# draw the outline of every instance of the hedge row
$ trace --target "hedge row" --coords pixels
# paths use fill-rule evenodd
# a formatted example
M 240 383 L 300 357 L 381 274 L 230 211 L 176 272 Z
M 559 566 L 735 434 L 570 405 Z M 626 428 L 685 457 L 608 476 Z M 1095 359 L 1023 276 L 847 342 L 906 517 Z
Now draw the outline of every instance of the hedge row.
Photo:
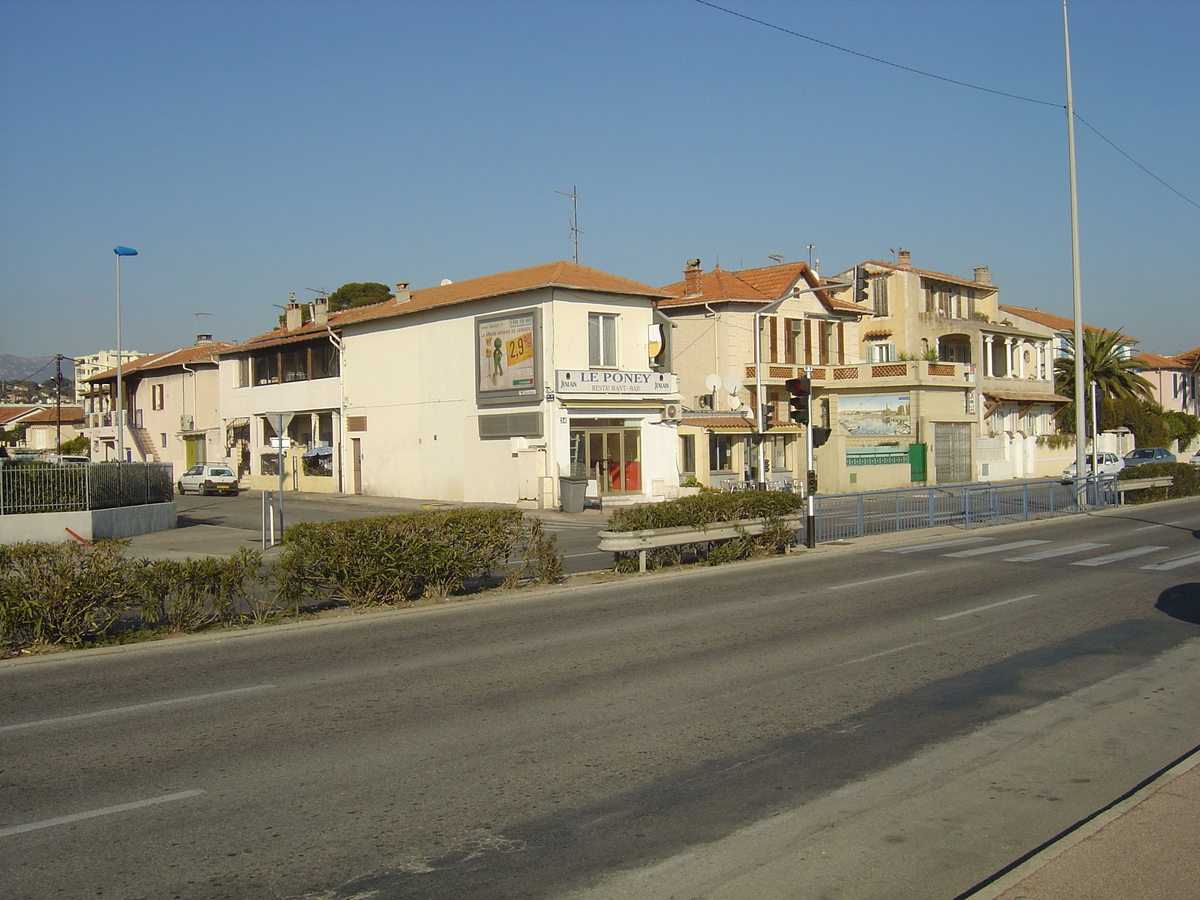
M 1173 477 L 1174 481 L 1170 488 L 1151 488 L 1125 493 L 1126 503 L 1141 503 L 1190 496 L 1200 495 L 1200 468 L 1186 463 L 1150 463 L 1142 465 L 1122 468 L 1118 474 L 1120 480 L 1125 481 L 1146 478 Z
M 562 576 L 562 559 L 538 520 L 525 521 L 516 510 L 459 509 L 331 523 L 293 525 L 285 532 L 283 553 L 267 567 L 258 551 L 244 550 L 232 557 L 177 560 L 127 559 L 128 541 L 100 541 L 94 545 L 25 543 L 0 546 L 0 643 L 9 648 L 54 645 L 79 646 L 138 628 L 163 633 L 191 632 L 210 627 L 269 621 L 286 612 L 297 614 L 306 608 L 342 601 L 353 606 L 408 603 L 421 597 L 442 597 L 501 584 L 509 587 L 529 578 L 551 583 Z
M 800 495 L 781 491 L 752 491 L 722 492 L 704 491 L 699 494 L 659 503 L 617 509 L 609 517 L 608 530 L 616 532 L 675 527 L 702 528 L 711 524 L 761 518 L 767 519 L 763 531 L 757 536 L 744 533 L 733 539 L 719 542 L 707 542 L 648 550 L 645 561 L 648 569 L 681 563 L 687 555 L 711 565 L 783 552 L 794 541 L 795 533 L 782 519 L 797 514 L 803 509 L 804 500 Z M 614 569 L 620 573 L 639 570 L 638 552 L 614 553 Z

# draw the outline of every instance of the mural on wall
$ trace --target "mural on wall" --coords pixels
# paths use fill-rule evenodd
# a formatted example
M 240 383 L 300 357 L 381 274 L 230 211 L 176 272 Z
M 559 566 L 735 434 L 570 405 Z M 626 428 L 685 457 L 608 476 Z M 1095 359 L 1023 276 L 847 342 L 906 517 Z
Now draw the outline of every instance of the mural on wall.
M 876 435 L 910 435 L 912 431 L 909 394 L 844 396 L 838 398 L 838 419 L 840 427 L 848 434 L 861 436 Z

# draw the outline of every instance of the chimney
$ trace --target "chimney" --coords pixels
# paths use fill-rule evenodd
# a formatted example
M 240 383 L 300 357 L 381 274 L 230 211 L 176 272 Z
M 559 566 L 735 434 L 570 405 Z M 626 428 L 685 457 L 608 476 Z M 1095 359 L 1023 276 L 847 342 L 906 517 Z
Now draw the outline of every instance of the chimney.
M 203 346 L 213 343 L 212 334 L 198 334 L 196 337 L 196 346 Z
M 326 326 L 328 322 L 328 299 L 325 297 L 319 297 L 312 303 L 312 312 L 313 322 L 318 326 Z
M 396 282 L 395 299 L 396 304 L 403 304 L 409 302 L 412 297 L 408 282 Z
M 990 267 L 986 266 L 974 268 L 974 282 L 985 285 L 991 285 Z
M 685 285 L 685 296 L 690 296 L 702 294 L 701 281 L 701 276 L 702 272 L 700 259 L 689 259 L 686 264 L 684 271 Z
M 299 330 L 303 322 L 303 318 L 301 305 L 296 301 L 294 292 L 291 292 L 289 302 L 285 308 L 285 313 L 284 330 L 288 332 Z
M 911 252 L 906 250 L 900 249 L 898 253 L 897 265 L 902 268 L 911 268 Z

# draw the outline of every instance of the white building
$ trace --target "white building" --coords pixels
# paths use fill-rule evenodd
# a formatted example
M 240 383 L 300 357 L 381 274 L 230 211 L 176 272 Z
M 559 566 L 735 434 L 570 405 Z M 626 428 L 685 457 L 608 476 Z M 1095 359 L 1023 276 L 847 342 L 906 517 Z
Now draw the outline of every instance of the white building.
M 116 367 L 118 356 L 115 350 L 104 350 L 74 359 L 74 370 L 76 401 L 82 404 L 89 389 L 86 382 L 93 377 Z M 123 367 L 148 354 L 133 350 L 122 350 L 120 356 Z
M 607 503 L 647 501 L 676 495 L 678 484 L 675 425 L 679 396 L 675 377 L 669 372 L 668 331 L 657 324 L 653 302 L 667 296 L 655 288 L 569 262 L 558 262 L 417 290 L 398 283 L 394 300 L 333 313 L 316 303 L 312 320 L 303 324 L 299 305 L 290 306 L 283 327 L 222 354 L 222 401 L 229 427 L 246 429 L 252 473 L 267 488 L 277 477 L 279 413 L 295 413 L 285 425 L 285 488 L 314 489 L 314 452 L 330 457 L 326 489 L 351 493 L 471 502 L 513 503 L 533 508 L 553 508 L 560 503 L 560 476 L 586 477 L 588 495 Z

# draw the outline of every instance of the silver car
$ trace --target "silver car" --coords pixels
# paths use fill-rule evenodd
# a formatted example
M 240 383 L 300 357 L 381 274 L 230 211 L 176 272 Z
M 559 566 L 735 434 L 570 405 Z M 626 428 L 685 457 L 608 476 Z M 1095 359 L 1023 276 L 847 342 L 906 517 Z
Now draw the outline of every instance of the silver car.
M 1093 470 L 1098 474 L 1116 474 L 1125 466 L 1124 461 L 1113 452 L 1101 452 L 1097 454 L 1085 456 L 1085 476 L 1092 474 Z M 1072 479 L 1076 477 L 1076 464 L 1073 463 L 1064 469 L 1062 475 L 1064 479 Z
M 237 476 L 229 466 L 222 464 L 204 464 L 192 465 L 180 478 L 177 483 L 178 492 L 182 495 L 190 491 L 203 495 L 221 493 L 236 496 L 240 490 Z
M 1176 457 L 1163 447 L 1145 447 L 1130 451 L 1124 458 L 1125 467 L 1154 463 L 1176 463 Z

